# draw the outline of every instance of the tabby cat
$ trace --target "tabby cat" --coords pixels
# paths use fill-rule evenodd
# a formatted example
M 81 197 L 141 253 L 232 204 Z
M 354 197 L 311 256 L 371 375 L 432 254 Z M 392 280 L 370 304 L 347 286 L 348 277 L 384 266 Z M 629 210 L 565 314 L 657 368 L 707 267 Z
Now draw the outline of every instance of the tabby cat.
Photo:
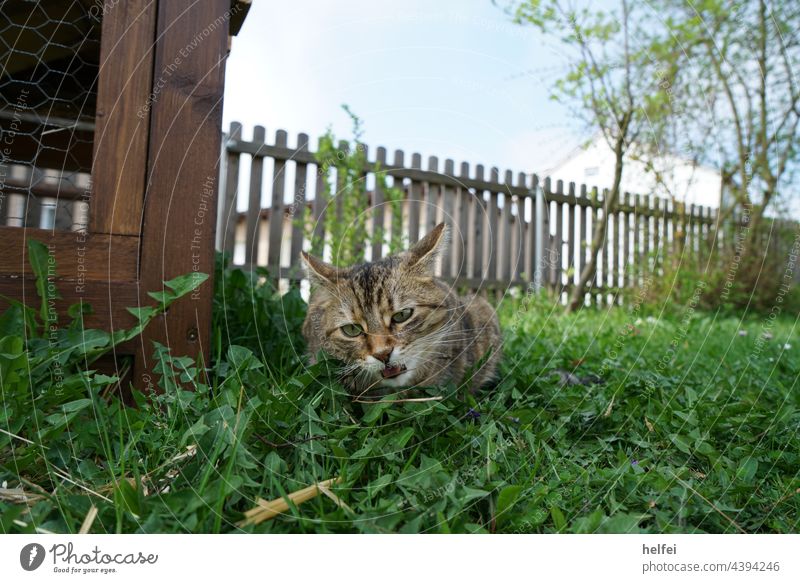
M 342 268 L 332 266 L 306 253 L 302 254 L 313 287 L 303 331 L 312 360 L 320 349 L 345 363 L 342 378 L 349 391 L 357 396 L 378 396 L 398 387 L 431 386 L 467 382 L 472 391 L 493 380 L 500 356 L 501 338 L 497 315 L 487 301 L 475 295 L 459 297 L 451 287 L 434 277 L 434 265 L 446 233 L 443 222 L 407 251 L 375 261 Z

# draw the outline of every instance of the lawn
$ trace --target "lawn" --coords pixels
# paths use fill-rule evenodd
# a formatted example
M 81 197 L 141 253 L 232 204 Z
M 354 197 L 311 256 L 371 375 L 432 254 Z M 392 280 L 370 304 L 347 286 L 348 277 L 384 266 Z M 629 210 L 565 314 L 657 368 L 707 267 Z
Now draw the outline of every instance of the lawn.
M 306 366 L 299 331 L 306 307 L 297 291 L 280 296 L 254 276 L 230 269 L 216 281 L 212 356 L 205 385 L 201 367 L 192 358 L 174 358 L 157 346 L 163 393 L 150 401 L 139 395 L 136 409 L 102 393 L 115 379 L 91 372 L 93 359 L 125 335 L 115 337 L 64 326 L 55 342 L 31 337 L 46 315 L 16 306 L 0 318 L 0 530 L 7 532 L 77 532 L 85 522 L 90 532 L 501 532 L 797 532 L 800 513 L 800 389 L 800 346 L 794 318 L 703 313 L 686 306 L 617 307 L 568 315 L 546 295 L 509 298 L 499 307 L 505 340 L 501 382 L 472 396 L 454 386 L 425 389 L 414 397 L 442 399 L 405 402 L 353 403 L 336 382 L 335 362 Z M 325 492 L 258 524 L 239 526 L 258 498 L 271 501 L 330 478 L 338 480 Z M 160 300 L 158 309 L 138 313 L 143 324 L 191 285 L 181 279 Z

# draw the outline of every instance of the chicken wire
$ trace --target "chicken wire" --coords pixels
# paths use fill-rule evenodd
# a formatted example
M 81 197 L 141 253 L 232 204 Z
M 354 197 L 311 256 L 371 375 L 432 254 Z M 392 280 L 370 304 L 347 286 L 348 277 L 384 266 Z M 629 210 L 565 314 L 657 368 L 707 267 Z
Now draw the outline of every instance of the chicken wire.
M 80 230 L 86 227 L 91 182 L 90 178 L 96 102 L 96 85 L 100 54 L 100 25 L 96 3 L 87 1 L 37 1 L 8 0 L 0 2 L 0 223 L 7 226 Z

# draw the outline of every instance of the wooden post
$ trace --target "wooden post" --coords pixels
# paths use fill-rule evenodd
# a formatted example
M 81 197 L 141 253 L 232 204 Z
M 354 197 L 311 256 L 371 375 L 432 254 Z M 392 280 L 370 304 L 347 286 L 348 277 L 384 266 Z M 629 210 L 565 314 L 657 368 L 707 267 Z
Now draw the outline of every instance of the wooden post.
M 215 223 L 225 57 L 227 53 L 228 21 L 218 22 L 230 4 L 225 0 L 209 0 L 187 6 L 176 2 L 159 1 L 152 87 L 161 87 L 152 101 L 148 155 L 148 176 L 141 245 L 139 300 L 141 305 L 152 304 L 145 292 L 164 290 L 163 281 L 185 274 L 203 272 L 212 276 L 195 293 L 174 303 L 167 313 L 152 321 L 138 341 L 134 382 L 139 388 L 148 389 L 154 386 L 152 353 L 156 341 L 169 347 L 173 354 L 201 357 L 208 363 L 213 285 Z M 188 59 L 181 55 L 193 42 L 200 43 Z M 197 42 L 198 32 L 207 30 L 209 34 Z

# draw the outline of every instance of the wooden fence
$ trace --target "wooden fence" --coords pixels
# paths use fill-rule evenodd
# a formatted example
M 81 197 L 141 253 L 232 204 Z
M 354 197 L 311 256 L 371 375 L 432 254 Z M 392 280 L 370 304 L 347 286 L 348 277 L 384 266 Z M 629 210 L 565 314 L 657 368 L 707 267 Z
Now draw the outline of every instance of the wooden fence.
M 444 279 L 472 289 L 503 289 L 513 286 L 555 289 L 565 298 L 587 261 L 595 222 L 602 216 L 605 192 L 594 186 L 567 184 L 530 174 L 460 164 L 430 156 L 424 169 L 420 154 L 412 154 L 409 165 L 403 151 L 395 151 L 390 161 L 385 148 L 379 148 L 364 166 L 367 196 L 365 203 L 368 234 L 382 233 L 382 238 L 372 237 L 365 256 L 370 261 L 386 255 L 392 222 L 390 205 L 384 204 L 384 195 L 375 176 L 376 169 L 387 177 L 388 184 L 402 188 L 403 236 L 412 244 L 442 220 L 449 224 L 451 234 L 438 275 Z M 242 125 L 233 122 L 226 137 L 223 200 L 219 213 L 217 247 L 232 254 L 234 265 L 265 266 L 273 277 L 286 281 L 301 281 L 300 250 L 310 248 L 309 231 L 315 240 L 326 240 L 325 258 L 330 260 L 330 221 L 336 220 L 335 208 L 327 208 L 321 193 L 325 179 L 336 185 L 335 169 L 321 170 L 306 134 L 300 134 L 292 147 L 284 130 L 276 131 L 274 143 L 267 143 L 265 128 L 256 125 L 253 140 L 242 140 Z M 599 301 L 614 301 L 620 289 L 640 285 L 649 274 L 658 273 L 665 253 L 680 252 L 683 261 L 707 261 L 714 250 L 736 243 L 736 226 L 742 219 L 731 220 L 728 230 L 716 228 L 717 210 L 703 206 L 681 205 L 655 196 L 625 193 L 611 214 L 591 291 Z

